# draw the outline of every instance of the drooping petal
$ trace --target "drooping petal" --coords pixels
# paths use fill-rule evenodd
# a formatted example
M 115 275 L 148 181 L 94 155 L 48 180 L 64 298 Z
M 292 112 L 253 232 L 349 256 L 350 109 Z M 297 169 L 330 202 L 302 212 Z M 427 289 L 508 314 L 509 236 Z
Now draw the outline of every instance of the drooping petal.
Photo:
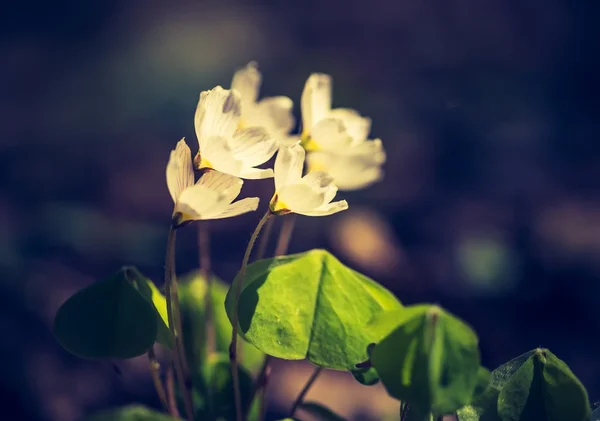
M 231 87 L 232 90 L 236 90 L 241 96 L 241 100 L 243 119 L 247 120 L 246 115 L 257 101 L 262 78 L 256 62 L 252 61 L 243 68 L 236 71 L 233 77 Z
M 336 108 L 329 113 L 329 117 L 333 118 L 337 118 L 343 121 L 345 125 L 347 133 L 352 137 L 355 143 L 359 143 L 365 141 L 369 134 L 371 127 L 371 119 L 367 117 L 362 117 L 357 111 L 346 108 Z
M 325 216 L 334 214 L 344 210 L 348 209 L 348 204 L 346 200 L 340 200 L 342 201 L 331 202 L 313 210 L 295 212 L 307 216 Z
M 246 179 L 262 179 L 273 178 L 274 174 L 273 170 L 269 168 L 265 169 L 254 168 L 250 167 L 243 167 L 240 172 L 240 177 Z
M 281 190 L 277 191 L 277 199 L 280 207 L 291 210 L 292 212 L 299 213 L 313 210 L 323 205 L 325 192 L 316 190 L 304 183 L 299 183 L 285 186 Z
M 180 196 L 175 208 L 175 213 L 180 212 L 182 216 L 181 222 L 188 220 L 196 220 L 203 219 L 208 215 L 221 212 L 226 208 L 229 203 L 223 201 L 220 194 L 203 185 L 196 183 L 195 185 L 184 190 Z
M 174 203 L 176 203 L 179 197 L 184 190 L 194 184 L 194 174 L 192 165 L 191 152 L 184 139 L 181 139 L 177 144 L 175 149 L 171 152 L 166 171 L 167 186 Z
M 312 133 L 313 126 L 327 115 L 331 109 L 332 93 L 332 79 L 330 75 L 319 73 L 315 73 L 310 75 L 305 84 L 301 98 L 301 104 L 302 120 L 303 124 L 302 131 L 306 133 Z
M 195 128 L 200 147 L 200 154 L 204 153 L 205 142 L 209 137 L 220 136 L 227 138 L 232 136 L 238 125 L 241 113 L 241 101 L 240 94 L 236 91 L 223 89 L 220 85 L 211 90 L 202 92 L 200 98 L 195 115 Z
M 301 180 L 305 157 L 305 149 L 300 145 L 300 141 L 288 147 L 281 147 L 278 152 L 274 165 L 275 179 L 275 188 L 278 193 L 284 186 L 297 183 Z
M 211 217 L 210 219 L 217 219 L 231 217 L 243 214 L 248 212 L 255 211 L 258 207 L 259 202 L 259 198 L 255 197 L 243 199 L 231 204 L 224 210 L 220 213 Z
M 231 139 L 229 143 L 233 156 L 238 160 L 242 162 L 245 167 L 253 167 L 261 164 L 269 160 L 277 150 L 277 144 L 273 137 L 269 135 L 265 128 L 259 127 L 251 127 L 244 129 L 238 130 Z
M 317 149 L 338 149 L 347 148 L 351 146 L 354 140 L 347 131 L 344 123 L 341 119 L 331 118 L 327 118 L 318 122 L 313 128 L 311 135 L 311 140 L 317 145 Z
M 203 174 L 199 180 L 198 183 L 222 195 L 223 199 L 229 203 L 230 203 L 239 195 L 244 181 L 237 177 L 214 170 L 209 170 Z

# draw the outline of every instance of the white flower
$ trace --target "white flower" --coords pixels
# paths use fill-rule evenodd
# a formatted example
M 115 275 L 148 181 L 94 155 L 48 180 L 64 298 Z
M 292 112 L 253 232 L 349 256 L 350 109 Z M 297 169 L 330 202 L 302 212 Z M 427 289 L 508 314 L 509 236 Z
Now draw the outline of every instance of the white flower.
M 259 169 L 255 167 L 269 160 L 277 149 L 277 144 L 274 138 L 267 133 L 266 129 L 259 127 L 251 127 L 238 130 L 241 112 L 241 96 L 236 90 L 226 90 L 218 86 L 213 89 L 201 93 L 195 116 L 195 127 L 200 149 L 194 161 L 196 168 L 211 168 L 227 174 L 249 179 L 259 179 L 273 177 L 273 171 L 269 169 Z
M 182 138 L 177 144 L 176 148 L 171 152 L 169 161 L 166 170 L 167 187 L 174 202 L 173 221 L 175 226 L 179 226 L 184 223 L 196 220 L 218 219 L 236 216 L 248 212 L 256 210 L 259 202 L 258 198 L 247 198 L 231 203 L 240 193 L 243 181 L 237 177 L 214 170 L 209 170 L 204 173 L 199 180 L 195 183 L 190 149 Z
M 361 189 L 366 187 L 382 179 L 383 173 L 381 166 L 385 162 L 386 156 L 381 144 L 380 138 L 375 140 L 363 143 L 355 147 L 343 148 L 337 151 L 318 150 L 309 153 L 307 157 L 307 167 L 309 172 L 322 170 L 330 173 L 339 189 L 347 191 Z
M 314 171 L 303 177 L 302 173 L 305 156 L 305 151 L 299 142 L 291 146 L 280 148 L 275 163 L 275 194 L 270 205 L 271 211 L 276 214 L 295 213 L 310 216 L 321 216 L 330 215 L 348 209 L 348 204 L 345 200 L 332 202 L 338 190 L 329 174 L 323 171 Z
M 316 73 L 311 75 L 306 82 L 302 95 L 301 103 L 303 123 L 302 138 L 303 145 L 309 153 L 308 160 L 308 171 L 324 170 L 330 173 L 333 177 L 337 186 L 343 190 L 352 190 L 365 187 L 380 179 L 383 174 L 381 167 L 386 158 L 380 138 L 372 141 L 368 139 L 371 126 L 371 119 L 360 115 L 357 111 L 345 108 L 332 109 L 332 80 L 329 75 Z

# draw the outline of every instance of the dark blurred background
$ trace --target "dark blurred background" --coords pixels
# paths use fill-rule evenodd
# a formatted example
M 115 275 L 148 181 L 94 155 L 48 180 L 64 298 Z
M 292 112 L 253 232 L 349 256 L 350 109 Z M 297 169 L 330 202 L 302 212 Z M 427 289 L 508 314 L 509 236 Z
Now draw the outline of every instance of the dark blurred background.
M 164 179 L 168 153 L 183 135 L 194 149 L 193 115 L 200 91 L 219 84 L 228 87 L 235 69 L 257 59 L 264 76 L 262 95 L 289 95 L 298 104 L 304 82 L 311 72 L 327 72 L 334 77 L 334 105 L 354 108 L 373 119 L 372 136 L 382 138 L 388 154 L 385 181 L 363 191 L 344 194 L 351 210 L 328 218 L 300 218 L 291 245 L 292 252 L 327 247 L 347 263 L 391 288 L 406 303 L 435 301 L 470 322 L 480 335 L 483 361 L 490 369 L 537 345 L 547 347 L 568 363 L 588 388 L 592 401 L 600 399 L 599 293 L 600 257 L 599 135 L 600 131 L 599 1 L 536 0 L 348 0 L 344 1 L 142 0 L 66 1 L 12 1 L 2 5 L 0 31 L 0 224 L 0 362 L 0 407 L 6 420 L 73 421 L 89 411 L 135 401 L 157 406 L 144 359 L 117 363 L 119 375 L 111 364 L 82 361 L 60 349 L 50 333 L 54 312 L 71 293 L 125 264 L 134 264 L 157 281 L 161 279 L 165 241 L 172 205 Z M 398 412 L 379 388 L 377 398 L 364 396 L 347 375 L 325 375 L 313 395 L 350 417 L 368 419 Z M 261 214 L 257 213 L 213 224 L 213 268 L 224 279 L 231 279 L 238 267 L 247 238 Z M 273 414 L 282 413 L 307 376 L 306 365 L 292 364 L 276 369 L 278 386 L 270 398 Z M 194 229 L 179 238 L 178 272 L 193 271 L 198 261 Z M 260 195 L 263 209 L 272 192 L 272 181 L 247 182 L 243 195 Z M 327 386 L 333 381 L 351 384 L 349 391 Z

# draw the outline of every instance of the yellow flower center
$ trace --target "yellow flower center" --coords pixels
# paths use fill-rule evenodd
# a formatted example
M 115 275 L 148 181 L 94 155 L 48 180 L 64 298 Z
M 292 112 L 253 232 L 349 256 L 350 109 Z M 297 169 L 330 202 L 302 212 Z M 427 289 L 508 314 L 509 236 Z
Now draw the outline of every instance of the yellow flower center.
M 269 207 L 272 213 L 278 215 L 283 215 L 287 214 L 291 212 L 284 203 L 280 200 L 279 199 L 277 193 L 275 193 L 272 198 L 270 202 Z
M 203 169 L 212 169 L 214 168 L 210 162 L 198 153 L 194 158 L 193 163 L 194 168 L 198 170 Z
M 305 132 L 303 132 L 301 136 L 301 145 L 303 146 L 306 151 L 316 151 L 320 149 L 319 145 L 314 140 L 310 135 L 309 133 Z

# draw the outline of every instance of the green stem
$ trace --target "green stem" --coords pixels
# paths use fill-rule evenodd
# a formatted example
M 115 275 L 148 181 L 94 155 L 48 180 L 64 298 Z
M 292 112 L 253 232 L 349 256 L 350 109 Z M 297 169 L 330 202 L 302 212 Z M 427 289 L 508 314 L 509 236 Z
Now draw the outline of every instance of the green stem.
M 216 333 L 214 323 L 214 313 L 212 297 L 213 280 L 210 274 L 211 269 L 210 266 L 211 262 L 210 257 L 210 232 L 208 226 L 208 221 L 198 221 L 198 234 L 199 260 L 201 273 L 206 283 L 206 290 L 204 299 L 205 309 L 205 339 L 207 356 L 214 353 L 216 349 Z
M 259 260 L 263 258 L 265 254 L 268 243 L 269 238 L 273 227 L 274 222 L 274 218 L 269 218 L 264 228 L 264 231 L 260 239 L 257 251 L 255 256 L 255 260 Z
M 237 348 L 237 340 L 239 328 L 239 318 L 238 305 L 243 285 L 247 267 L 251 252 L 256 240 L 265 224 L 272 215 L 270 211 L 267 211 L 260 221 L 252 234 L 244 255 L 241 267 L 235 283 L 234 281 L 235 293 L 234 306 L 232 322 L 232 336 L 229 351 L 233 382 L 236 413 L 236 421 L 243 421 L 243 411 L 241 397 L 240 385 L 238 371 Z
M 275 252 L 275 256 L 280 256 L 286 254 L 288 249 L 292 234 L 295 224 L 296 218 L 296 214 L 291 214 L 284 219 L 283 225 L 281 229 L 278 241 Z
M 191 391 L 186 376 L 187 369 L 182 339 L 182 332 L 175 266 L 175 255 L 176 229 L 171 227 L 168 234 L 167 249 L 165 263 L 165 283 L 167 308 L 169 327 L 174 339 L 174 349 L 172 350 L 173 360 L 180 390 L 184 401 L 187 417 L 189 421 L 194 421 L 194 414 Z
M 166 380 L 165 382 L 167 398 L 169 410 L 169 414 L 173 417 L 178 419 L 180 416 L 177 406 L 174 384 L 174 375 L 172 366 L 168 366 L 166 370 L 166 375 L 165 373 Z
M 310 389 L 323 369 L 322 367 L 317 367 L 313 372 L 307 382 L 303 388 L 292 406 L 290 416 L 293 418 L 298 408 L 303 401 L 307 394 Z
M 163 407 L 167 411 L 169 411 L 169 404 L 167 400 L 166 393 L 160 378 L 160 364 L 157 359 L 154 350 L 154 346 L 152 346 L 147 353 L 149 361 L 151 375 L 152 377 L 153 383 L 160 401 Z

